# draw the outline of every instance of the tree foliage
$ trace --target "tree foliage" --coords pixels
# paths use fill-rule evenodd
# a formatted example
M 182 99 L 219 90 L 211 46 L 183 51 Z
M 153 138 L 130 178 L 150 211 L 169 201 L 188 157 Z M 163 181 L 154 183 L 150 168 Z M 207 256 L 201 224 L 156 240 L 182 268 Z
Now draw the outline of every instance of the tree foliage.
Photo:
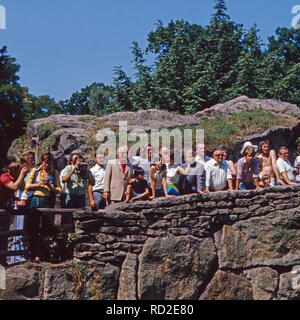
M 7 49 L 4 45 L 0 51 L 0 134 L 1 138 L 0 145 L 0 165 L 2 165 L 8 148 L 12 141 L 20 135 L 21 135 L 24 127 L 23 114 L 23 107 L 22 103 L 24 96 L 24 89 L 18 83 L 19 77 L 17 76 L 20 66 L 15 63 L 15 58 L 11 57 L 7 54 Z
M 277 28 L 274 35 L 270 36 L 265 46 L 259 36 L 259 30 L 256 25 L 245 31 L 244 26 L 231 20 L 227 12 L 225 0 L 214 0 L 214 11 L 207 26 L 192 24 L 184 20 L 170 21 L 165 27 L 160 20 L 155 24 L 155 29 L 149 32 L 144 51 L 135 40 L 131 47 L 134 75 L 131 79 L 120 66 L 114 68 L 112 84 L 107 86 L 102 83 L 93 83 L 73 93 L 69 99 L 57 103 L 49 95 L 37 97 L 29 93 L 27 88 L 22 88 L 18 83 L 19 65 L 15 64 L 15 59 L 7 56 L 5 46 L 0 52 L 0 92 L 1 118 L 0 130 L 7 132 L 6 128 L 22 128 L 26 121 L 59 113 L 78 115 L 89 115 L 103 116 L 113 112 L 155 108 L 168 110 L 176 113 L 190 114 L 241 95 L 246 95 L 254 98 L 275 99 L 300 105 L 300 29 Z M 154 57 L 152 65 L 146 64 L 149 56 Z
M 148 43 L 144 52 L 139 46 L 137 42 L 132 43 L 133 67 L 136 71 L 134 80 L 130 79 L 120 67 L 116 68 L 111 101 L 108 110 L 113 106 L 112 110 L 135 110 L 152 108 L 163 109 L 182 114 L 189 114 L 242 95 L 263 99 L 270 98 L 299 104 L 300 100 L 299 82 L 300 44 L 300 30 L 284 28 L 279 28 L 275 31 L 275 35 L 270 37 L 268 43 L 265 48 L 259 36 L 259 30 L 256 25 L 245 31 L 244 26 L 231 20 L 227 13 L 227 8 L 224 0 L 215 0 L 215 11 L 212 15 L 210 24 L 205 27 L 182 20 L 172 21 L 165 27 L 161 21 L 157 22 L 155 30 L 150 32 L 148 36 Z M 148 54 L 155 55 L 154 63 L 150 66 L 146 64 L 146 58 Z

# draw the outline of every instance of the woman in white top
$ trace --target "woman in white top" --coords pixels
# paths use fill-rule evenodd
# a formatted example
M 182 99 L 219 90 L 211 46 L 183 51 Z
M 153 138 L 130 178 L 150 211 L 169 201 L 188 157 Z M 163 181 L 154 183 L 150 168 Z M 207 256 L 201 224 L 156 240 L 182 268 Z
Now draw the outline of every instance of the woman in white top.
M 170 195 L 176 196 L 180 194 L 178 186 L 180 175 L 188 175 L 188 172 L 185 170 L 179 165 L 174 163 L 174 151 L 170 149 L 170 158 L 169 163 L 166 164 L 167 169 L 166 172 L 167 194 Z

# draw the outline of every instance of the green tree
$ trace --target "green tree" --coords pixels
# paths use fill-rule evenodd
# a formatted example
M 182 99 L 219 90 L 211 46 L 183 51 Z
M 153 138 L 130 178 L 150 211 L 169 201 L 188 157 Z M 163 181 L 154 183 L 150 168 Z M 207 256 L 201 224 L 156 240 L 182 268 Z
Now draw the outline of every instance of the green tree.
M 139 46 L 137 42 L 133 42 L 131 47 L 133 58 L 132 63 L 134 63 L 135 77 L 136 80 L 131 90 L 131 96 L 130 98 L 132 102 L 132 106 L 133 110 L 145 109 L 156 108 L 157 106 L 156 96 L 156 92 L 154 89 L 154 85 L 152 75 L 152 70 L 151 66 L 146 66 L 146 60 L 144 57 L 145 54 Z
M 18 83 L 19 78 L 16 73 L 20 70 L 20 66 L 16 63 L 16 59 L 7 55 L 7 48 L 5 45 L 0 51 L 0 134 L 1 138 L 0 145 L 0 165 L 3 165 L 3 162 L 6 157 L 7 151 L 12 141 L 23 133 L 24 122 L 23 117 L 23 107 L 22 103 L 25 90 Z
M 26 123 L 31 120 L 34 119 L 42 118 L 47 117 L 54 114 L 65 113 L 66 113 L 66 111 L 64 107 L 60 104 L 56 103 L 54 99 L 47 95 L 43 96 L 39 96 L 37 97 L 28 93 L 28 89 L 26 87 L 26 93 L 23 102 L 23 116 L 24 120 Z
M 131 80 L 122 69 L 122 66 L 117 66 L 119 67 L 115 67 L 113 73 L 114 73 L 113 82 L 113 95 L 114 99 L 111 103 L 112 110 L 119 111 L 126 111 L 133 110 L 133 106 L 132 103 L 131 98 L 133 83 Z
M 98 88 L 102 88 L 105 86 L 101 83 L 92 83 L 92 84 L 81 89 L 80 92 L 76 91 L 77 92 L 73 93 L 69 100 L 68 100 L 63 103 L 66 113 L 74 115 L 81 115 L 90 114 L 89 106 L 91 91 Z
M 264 57 L 261 48 L 262 42 L 258 35 L 259 30 L 255 24 L 245 35 L 242 41 L 243 49 L 241 52 L 235 65 L 234 64 L 228 74 L 230 78 L 234 79 L 231 87 L 227 88 L 225 92 L 225 96 L 227 100 L 232 99 L 241 95 L 247 95 L 248 97 L 255 98 L 260 96 L 261 90 L 261 79 L 262 73 L 261 71 L 265 69 L 262 62 Z
M 115 111 L 112 106 L 111 104 L 112 98 L 112 91 L 111 87 L 105 87 L 105 86 L 101 88 L 93 88 L 90 93 L 88 106 L 89 112 L 89 114 L 101 117 L 102 116 L 109 114 Z
M 261 77 L 262 81 L 261 87 L 263 90 L 260 97 L 271 98 L 300 105 L 300 74 L 299 70 L 300 66 L 300 30 L 284 28 L 277 28 L 274 36 L 269 37 L 268 49 L 263 62 L 264 66 L 264 72 Z
M 156 94 L 159 108 L 181 113 L 192 113 L 227 99 L 226 90 L 231 87 L 236 79 L 234 74 L 230 72 L 237 62 L 243 49 L 242 41 L 243 35 L 243 31 L 242 26 L 231 21 L 229 17 L 226 13 L 226 7 L 223 1 L 217 1 L 215 8 L 216 10 L 212 17 L 210 25 L 203 27 L 183 21 L 171 21 L 166 28 L 159 22 L 155 31 L 149 32 L 147 50 L 157 55 L 155 62 L 152 86 Z

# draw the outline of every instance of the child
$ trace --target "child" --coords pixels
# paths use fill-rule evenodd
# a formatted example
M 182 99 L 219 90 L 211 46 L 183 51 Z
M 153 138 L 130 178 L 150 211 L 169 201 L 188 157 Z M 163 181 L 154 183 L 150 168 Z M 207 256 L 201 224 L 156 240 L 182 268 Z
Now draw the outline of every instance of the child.
M 142 168 L 138 167 L 134 170 L 134 179 L 132 180 L 131 181 L 127 187 L 126 194 L 126 198 L 124 202 L 125 203 L 137 201 L 142 200 L 148 200 L 150 192 L 149 193 L 149 188 L 147 182 L 144 178 L 144 171 Z
M 270 185 L 271 179 L 269 175 L 263 175 L 261 178 L 261 183 L 260 181 L 259 187 L 262 188 L 270 187 Z
M 152 195 L 151 198 L 153 199 L 157 197 L 165 196 L 168 197 L 166 179 L 166 165 L 162 163 L 162 157 L 158 158 L 158 157 L 154 160 L 154 164 L 151 165 L 150 172 L 150 178 L 152 191 Z

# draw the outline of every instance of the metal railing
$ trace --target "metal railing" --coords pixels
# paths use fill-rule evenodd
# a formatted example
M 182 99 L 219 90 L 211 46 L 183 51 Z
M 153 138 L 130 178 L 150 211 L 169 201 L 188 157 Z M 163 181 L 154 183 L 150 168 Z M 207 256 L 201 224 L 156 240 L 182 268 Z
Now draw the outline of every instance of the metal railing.
M 9 239 L 14 237 L 19 236 L 25 237 L 29 235 L 29 232 L 25 222 L 23 229 L 19 230 L 11 229 L 12 221 L 15 216 L 24 216 L 24 220 L 28 219 L 28 217 L 38 217 L 38 214 L 41 219 L 46 216 L 51 225 L 49 232 L 53 234 L 53 229 L 55 233 L 65 234 L 74 232 L 73 209 L 51 209 L 47 208 L 31 209 L 24 209 L 18 210 L 8 209 L 10 210 L 0 209 L 0 265 L 7 265 L 7 257 L 16 256 L 23 256 L 28 254 L 28 249 L 22 250 L 10 250 L 8 247 Z M 37 233 L 43 232 L 45 235 L 45 228 L 39 224 L 37 228 Z

